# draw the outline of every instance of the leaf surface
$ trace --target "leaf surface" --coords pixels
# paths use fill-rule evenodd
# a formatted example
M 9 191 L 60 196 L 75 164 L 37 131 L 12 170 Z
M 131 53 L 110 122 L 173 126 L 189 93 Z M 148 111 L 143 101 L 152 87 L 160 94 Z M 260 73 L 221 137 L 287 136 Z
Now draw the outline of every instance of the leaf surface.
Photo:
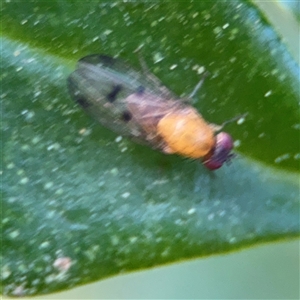
M 49 2 L 29 1 L 25 3 L 9 2 L 2 5 L 1 59 L 3 69 L 1 73 L 2 207 L 2 294 L 14 296 L 50 293 L 129 271 L 147 268 L 181 260 L 230 251 L 264 242 L 299 237 L 299 68 L 272 28 L 254 7 L 245 1 L 213 2 L 109 2 L 53 1 Z M 66 88 L 66 79 L 73 70 L 78 59 L 88 54 L 97 53 L 120 56 L 138 68 L 138 60 L 133 51 L 143 44 L 143 55 L 151 70 L 176 94 L 189 94 L 198 81 L 203 66 L 210 74 L 198 95 L 195 106 L 209 122 L 220 123 L 242 113 L 249 113 L 243 124 L 230 124 L 226 129 L 236 141 L 238 155 L 231 164 L 213 173 L 208 171 L 198 162 L 159 153 L 125 139 L 102 127 L 90 118 L 71 101 Z

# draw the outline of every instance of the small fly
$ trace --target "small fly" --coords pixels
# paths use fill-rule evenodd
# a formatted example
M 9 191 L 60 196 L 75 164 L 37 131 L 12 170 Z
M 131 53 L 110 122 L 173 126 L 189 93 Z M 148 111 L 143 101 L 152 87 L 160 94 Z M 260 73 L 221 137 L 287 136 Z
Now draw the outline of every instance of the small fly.
M 181 99 L 163 85 L 157 77 L 148 71 L 145 62 L 141 59 L 142 72 L 136 70 L 120 60 L 109 56 L 95 54 L 79 59 L 76 70 L 68 77 L 68 88 L 72 97 L 85 111 L 96 119 L 104 126 L 121 135 L 129 137 L 138 143 L 145 144 L 164 153 L 171 154 L 177 154 L 194 159 L 201 159 L 203 164 L 212 171 L 219 168 L 232 157 L 233 141 L 229 134 L 221 131 L 225 124 L 241 117 L 235 118 L 219 126 L 206 122 L 195 108 L 188 104 L 188 100 L 192 98 L 202 85 L 204 77 L 199 82 L 188 99 Z

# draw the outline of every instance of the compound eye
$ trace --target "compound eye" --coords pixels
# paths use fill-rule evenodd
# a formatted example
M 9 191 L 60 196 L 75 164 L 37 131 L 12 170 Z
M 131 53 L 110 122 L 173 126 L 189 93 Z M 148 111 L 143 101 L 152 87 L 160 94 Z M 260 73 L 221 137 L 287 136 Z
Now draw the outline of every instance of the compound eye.
M 230 160 L 230 158 L 234 155 L 230 152 L 233 148 L 233 141 L 230 135 L 224 132 L 221 132 L 216 135 L 216 144 L 210 156 L 210 157 L 203 159 L 203 163 L 208 169 L 213 170 L 220 168 L 223 164 L 225 162 Z

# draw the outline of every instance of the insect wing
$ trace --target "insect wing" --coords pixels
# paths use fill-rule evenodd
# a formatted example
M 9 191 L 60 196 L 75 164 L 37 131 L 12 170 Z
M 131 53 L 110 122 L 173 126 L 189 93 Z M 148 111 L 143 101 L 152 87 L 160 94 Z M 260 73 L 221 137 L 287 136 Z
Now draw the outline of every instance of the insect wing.
M 78 61 L 78 68 L 84 67 L 87 68 L 96 67 L 93 72 L 100 74 L 116 84 L 122 84 L 124 89 L 130 94 L 134 92 L 138 91 L 142 88 L 149 91 L 154 95 L 163 97 L 167 99 L 177 99 L 178 97 L 165 87 L 159 79 L 155 75 L 151 73 L 147 70 L 143 70 L 143 72 L 136 70 L 126 63 L 119 59 L 104 55 L 93 54 L 95 55 L 90 55 L 83 58 Z
M 140 142 L 145 142 L 143 137 L 145 133 L 142 127 L 138 122 L 134 122 L 127 106 L 126 98 L 131 95 L 135 94 L 138 101 L 139 94 L 150 93 L 154 98 L 167 99 L 174 96 L 170 91 L 163 87 L 158 79 L 153 75 L 146 76 L 119 60 L 108 56 L 100 55 L 89 55 L 79 60 L 76 70 L 68 77 L 68 85 L 69 91 L 72 97 L 87 113 L 91 115 L 103 125 L 122 135 L 134 137 Z

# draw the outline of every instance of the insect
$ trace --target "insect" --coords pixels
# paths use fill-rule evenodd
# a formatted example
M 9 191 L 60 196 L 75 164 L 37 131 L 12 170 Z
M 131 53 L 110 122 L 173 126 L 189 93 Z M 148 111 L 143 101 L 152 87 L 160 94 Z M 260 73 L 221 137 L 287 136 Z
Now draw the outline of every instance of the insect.
M 207 123 L 197 111 L 197 110 L 188 103 L 188 99 L 181 99 L 163 85 L 157 77 L 149 72 L 143 60 L 141 60 L 143 72 L 134 69 L 119 59 L 104 55 L 93 54 L 79 60 L 76 69 L 68 78 L 68 88 L 72 97 L 87 113 L 91 115 L 103 125 L 121 135 L 128 136 L 139 143 L 147 145 L 164 153 L 171 154 L 177 154 L 194 159 L 201 159 L 203 164 L 212 171 L 219 168 L 232 157 L 233 142 L 231 136 L 227 133 L 220 131 L 225 123 L 220 126 Z M 197 92 L 204 80 L 201 80 L 192 93 L 190 98 Z

